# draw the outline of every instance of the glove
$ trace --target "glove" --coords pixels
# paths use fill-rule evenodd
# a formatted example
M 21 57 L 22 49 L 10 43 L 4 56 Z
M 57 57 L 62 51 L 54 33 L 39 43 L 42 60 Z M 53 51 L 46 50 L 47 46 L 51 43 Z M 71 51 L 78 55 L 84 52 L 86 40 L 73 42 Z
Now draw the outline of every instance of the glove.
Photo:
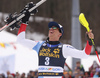
M 30 13 L 27 11 L 25 11 L 25 15 L 22 19 L 22 23 L 28 24 L 29 19 L 30 17 Z
M 35 9 L 31 12 L 28 11 L 29 9 L 35 6 L 36 5 L 32 3 L 34 2 L 29 2 L 31 3 L 28 3 L 25 7 L 20 13 L 24 13 L 25 15 L 22 19 L 22 23 L 24 23 L 28 24 L 28 22 L 31 14 L 32 15 L 33 15 L 37 13 L 38 11 L 39 10 Z
M 10 23 L 18 17 L 16 13 L 12 14 L 10 14 L 6 19 L 5 21 L 7 25 L 8 24 Z M 12 30 L 16 28 L 20 28 L 20 25 L 19 27 L 18 22 L 21 22 L 19 21 L 21 20 L 17 21 L 9 27 L 12 29 Z

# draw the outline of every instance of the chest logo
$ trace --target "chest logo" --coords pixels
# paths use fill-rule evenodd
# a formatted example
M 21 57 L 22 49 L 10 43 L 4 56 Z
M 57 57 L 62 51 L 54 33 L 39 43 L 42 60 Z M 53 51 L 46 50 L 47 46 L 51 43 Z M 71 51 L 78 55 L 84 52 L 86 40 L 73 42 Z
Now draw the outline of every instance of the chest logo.
M 39 56 L 52 57 L 56 58 L 60 58 L 59 51 L 60 53 L 60 49 L 59 48 L 53 49 L 53 51 L 49 48 L 42 48 L 39 53 Z
M 60 49 L 58 47 L 56 50 L 55 48 L 53 52 L 56 54 L 60 52 Z

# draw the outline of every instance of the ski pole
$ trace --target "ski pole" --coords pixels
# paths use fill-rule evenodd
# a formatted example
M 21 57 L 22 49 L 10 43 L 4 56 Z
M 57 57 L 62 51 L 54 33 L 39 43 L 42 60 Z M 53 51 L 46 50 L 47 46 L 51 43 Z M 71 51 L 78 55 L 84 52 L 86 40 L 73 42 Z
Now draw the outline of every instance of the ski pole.
M 79 16 L 79 20 L 82 25 L 86 28 L 88 32 L 90 31 L 89 24 L 86 19 L 83 13 L 82 12 Z M 100 63 L 100 61 L 96 47 L 94 42 L 92 38 L 91 40 L 95 50 L 95 52 L 99 61 Z

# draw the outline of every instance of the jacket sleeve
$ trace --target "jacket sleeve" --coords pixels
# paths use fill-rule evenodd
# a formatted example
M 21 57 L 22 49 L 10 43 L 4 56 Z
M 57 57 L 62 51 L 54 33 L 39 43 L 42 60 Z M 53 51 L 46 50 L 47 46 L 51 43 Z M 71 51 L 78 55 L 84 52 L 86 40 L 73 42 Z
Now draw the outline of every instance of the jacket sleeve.
M 87 58 L 91 52 L 92 45 L 91 47 L 88 42 L 87 40 L 86 48 L 85 46 L 84 50 L 79 50 L 74 48 L 73 46 L 64 44 L 63 47 L 63 56 L 66 58 L 69 56 L 76 58 Z
M 25 39 L 25 32 L 27 25 L 25 24 L 21 24 L 20 28 L 19 29 L 17 38 L 17 42 L 27 47 L 32 49 L 38 42 L 36 41 L 28 40 L 30 39 Z

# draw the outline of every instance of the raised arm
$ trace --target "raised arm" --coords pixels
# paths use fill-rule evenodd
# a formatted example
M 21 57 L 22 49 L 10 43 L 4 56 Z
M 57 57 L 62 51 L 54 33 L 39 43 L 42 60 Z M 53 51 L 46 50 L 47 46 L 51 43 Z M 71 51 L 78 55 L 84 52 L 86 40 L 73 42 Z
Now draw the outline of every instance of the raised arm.
M 91 53 L 92 43 L 90 40 L 91 38 L 94 39 L 94 36 L 91 29 L 90 32 L 86 32 L 88 36 L 89 40 L 87 40 L 87 43 L 85 48 L 83 49 L 85 50 L 81 50 L 75 49 L 73 46 L 69 45 L 64 44 L 66 45 L 63 45 L 63 55 L 66 59 L 68 56 L 71 56 L 75 58 L 87 58 L 90 53 Z
M 28 11 L 26 7 L 24 7 L 26 8 L 22 10 L 21 13 L 25 12 L 25 15 L 22 19 L 22 23 L 19 29 L 18 33 L 17 42 L 18 42 L 23 45 L 29 48 L 33 48 L 38 42 L 27 39 L 25 39 L 25 32 L 27 25 L 28 22 L 30 17 L 31 13 L 29 12 Z M 37 9 L 33 10 L 35 11 L 32 11 L 32 14 L 35 14 L 37 11 Z M 33 4 L 29 4 L 29 7 L 28 8 L 30 8 L 35 5 Z M 31 6 L 30 7 L 30 5 L 31 5 Z
M 17 38 L 17 42 L 29 48 L 33 48 L 38 42 L 27 39 L 25 39 L 25 32 L 27 25 L 28 24 L 24 24 L 22 23 L 19 29 Z

